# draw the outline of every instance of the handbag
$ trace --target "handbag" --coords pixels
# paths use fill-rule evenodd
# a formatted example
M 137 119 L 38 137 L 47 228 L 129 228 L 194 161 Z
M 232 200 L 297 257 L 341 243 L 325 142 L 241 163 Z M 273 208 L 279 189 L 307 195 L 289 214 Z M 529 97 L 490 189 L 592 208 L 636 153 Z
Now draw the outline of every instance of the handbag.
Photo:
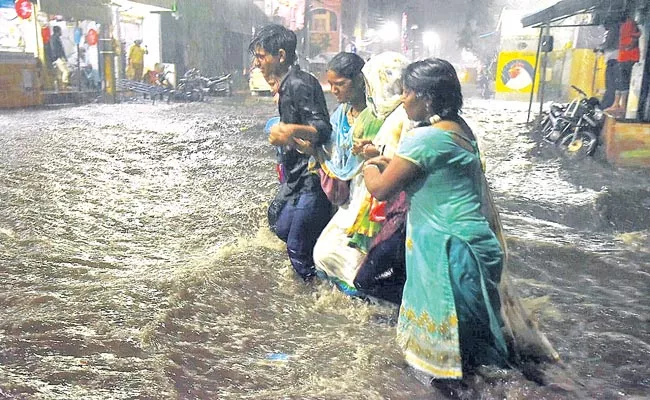
M 326 172 L 319 168 L 319 173 L 321 186 L 329 201 L 334 205 L 338 206 L 344 204 L 348 200 L 350 192 L 350 185 L 349 181 L 345 181 L 329 176 Z

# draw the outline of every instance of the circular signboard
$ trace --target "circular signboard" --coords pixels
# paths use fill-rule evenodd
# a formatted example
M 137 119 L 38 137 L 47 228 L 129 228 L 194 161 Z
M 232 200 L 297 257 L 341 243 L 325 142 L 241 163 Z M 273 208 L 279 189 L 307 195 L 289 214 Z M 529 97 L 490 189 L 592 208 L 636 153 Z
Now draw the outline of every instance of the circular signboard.
M 32 3 L 28 0 L 17 0 L 15 4 L 15 9 L 18 16 L 23 19 L 28 19 L 32 16 L 33 10 Z

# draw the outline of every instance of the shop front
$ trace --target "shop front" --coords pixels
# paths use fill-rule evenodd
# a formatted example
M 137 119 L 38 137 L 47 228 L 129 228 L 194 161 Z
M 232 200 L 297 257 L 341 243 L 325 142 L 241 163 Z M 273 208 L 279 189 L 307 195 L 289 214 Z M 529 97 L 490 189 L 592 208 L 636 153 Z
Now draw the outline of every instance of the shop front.
M 144 71 L 153 70 L 161 60 L 162 47 L 161 14 L 168 13 L 173 10 L 164 7 L 127 0 L 114 0 L 112 3 L 118 13 L 114 15 L 114 36 L 120 44 L 118 78 L 132 78 L 140 81 L 142 77 L 134 77 L 127 73 L 127 66 L 130 48 L 134 45 L 136 41 L 141 41 L 140 46 L 145 50 L 144 59 Z
M 622 110 L 606 111 L 607 119 L 601 134 L 607 160 L 614 164 L 622 166 L 650 167 L 650 53 L 649 48 L 650 26 L 650 6 L 645 1 L 621 0 L 562 0 L 552 6 L 525 17 L 521 21 L 524 27 L 535 27 L 540 29 L 537 58 L 544 54 L 538 49 L 543 48 L 542 42 L 544 38 L 552 37 L 552 33 L 560 28 L 567 28 L 567 17 L 581 15 L 586 16 L 580 25 L 602 25 L 603 21 L 616 21 L 622 25 L 626 15 L 634 22 L 641 34 L 634 44 L 640 49 L 638 61 L 633 62 L 629 82 L 624 89 L 619 87 L 619 92 L 627 92 L 625 105 Z M 587 68 L 593 53 L 582 62 Z M 585 73 L 576 73 L 576 77 L 582 77 Z M 617 48 L 620 54 L 621 48 L 619 44 Z
M 42 64 L 39 58 L 38 23 L 36 19 L 36 10 L 33 4 L 27 0 L 15 2 L 11 0 L 0 0 L 0 108 L 6 108 L 21 107 L 37 105 L 42 103 L 42 81 L 41 76 Z

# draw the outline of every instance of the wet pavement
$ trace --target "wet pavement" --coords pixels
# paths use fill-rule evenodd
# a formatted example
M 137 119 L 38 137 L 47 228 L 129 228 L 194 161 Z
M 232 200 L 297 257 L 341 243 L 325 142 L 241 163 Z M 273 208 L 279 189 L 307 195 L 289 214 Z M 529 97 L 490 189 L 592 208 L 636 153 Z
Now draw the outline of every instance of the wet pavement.
M 487 174 L 503 218 L 510 249 L 510 270 L 520 294 L 528 300 L 542 327 L 562 357 L 562 366 L 546 366 L 543 386 L 516 370 L 486 370 L 460 384 L 435 388 L 424 384 L 406 367 L 394 340 L 394 307 L 350 299 L 320 281 L 306 286 L 294 277 L 281 244 L 266 228 L 265 207 L 276 187 L 273 152 L 261 131 L 265 120 L 277 112 L 270 98 L 214 98 L 208 103 L 165 104 L 142 101 L 0 112 L 0 370 L 0 398 L 33 399 L 492 399 L 638 399 L 650 397 L 650 300 L 650 194 L 648 172 L 610 167 L 598 153 L 593 159 L 573 160 L 538 139 L 525 123 L 527 104 L 468 99 L 464 114 L 476 131 L 487 163 Z

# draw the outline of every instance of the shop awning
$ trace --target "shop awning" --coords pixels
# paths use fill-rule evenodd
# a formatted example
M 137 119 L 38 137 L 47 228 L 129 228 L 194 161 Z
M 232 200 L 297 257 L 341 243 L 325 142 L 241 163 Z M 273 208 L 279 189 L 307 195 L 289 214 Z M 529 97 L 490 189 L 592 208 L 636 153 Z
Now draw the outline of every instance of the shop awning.
M 624 5 L 624 0 L 562 0 L 557 3 L 545 9 L 539 11 L 530 15 L 525 16 L 521 21 L 524 27 L 537 27 L 543 24 L 549 24 L 579 14 L 595 12 L 615 12 L 620 11 Z
M 119 7 L 121 13 L 133 15 L 141 17 L 153 12 L 155 13 L 164 12 L 171 12 L 171 9 L 158 6 L 159 5 L 152 5 L 153 1 L 146 2 L 142 1 L 122 0 L 112 0 L 112 5 Z
M 80 20 L 93 20 L 102 23 L 109 24 L 111 20 L 111 11 L 107 0 L 77 0 L 73 2 L 69 0 L 40 0 L 39 3 L 41 10 L 49 14 L 56 15 L 61 15 L 65 17 Z
M 139 3 L 156 7 L 158 7 L 170 10 L 173 8 L 174 4 L 177 0 L 130 0 Z

